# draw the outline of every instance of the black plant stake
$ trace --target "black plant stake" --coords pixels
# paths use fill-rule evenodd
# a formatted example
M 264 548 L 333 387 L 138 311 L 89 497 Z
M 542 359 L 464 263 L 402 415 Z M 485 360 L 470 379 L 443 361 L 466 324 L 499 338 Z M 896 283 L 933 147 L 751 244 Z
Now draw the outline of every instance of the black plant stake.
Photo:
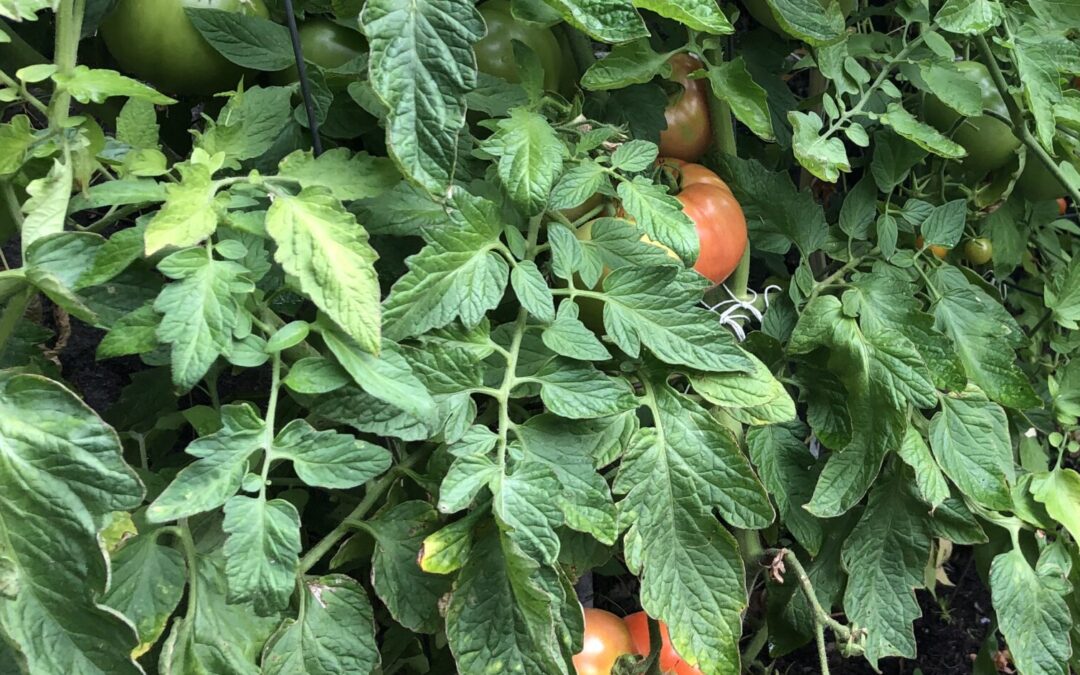
M 298 32 L 292 0 L 285 0 L 286 17 L 294 52 L 301 90 L 312 139 L 312 146 L 316 157 L 322 154 L 322 145 L 319 130 L 319 124 L 317 119 L 309 81 L 307 75 L 300 38 Z

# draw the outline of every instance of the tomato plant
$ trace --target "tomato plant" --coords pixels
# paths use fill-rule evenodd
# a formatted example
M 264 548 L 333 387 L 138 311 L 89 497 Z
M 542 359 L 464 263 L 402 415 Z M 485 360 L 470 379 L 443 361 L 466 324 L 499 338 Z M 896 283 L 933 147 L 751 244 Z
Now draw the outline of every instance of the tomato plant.
M 675 94 L 675 100 L 665 108 L 666 127 L 660 134 L 659 150 L 662 156 L 671 157 L 689 162 L 697 162 L 712 143 L 712 132 L 709 114 L 709 100 L 708 83 L 701 79 L 690 79 L 687 75 L 701 68 L 701 62 L 690 54 L 683 53 L 673 56 L 669 62 L 672 68 L 672 80 L 681 85 L 682 91 Z
M 635 644 L 631 639 L 630 632 L 621 618 L 609 612 L 593 608 L 585 608 L 584 613 L 584 633 L 582 650 L 574 656 L 573 662 L 577 675 L 610 675 L 616 660 L 622 655 L 634 653 Z
M 121 68 L 169 93 L 182 94 L 209 94 L 235 87 L 245 71 L 225 58 L 205 40 L 186 15 L 185 8 L 216 10 L 266 18 L 269 12 L 262 0 L 119 0 L 101 26 L 101 34 L 110 52 Z
M 661 639 L 661 649 L 658 660 L 660 669 L 665 673 L 672 673 L 676 675 L 700 675 L 701 671 L 682 660 L 671 644 L 667 626 L 662 622 L 658 622 Z M 647 656 L 650 652 L 650 639 L 649 616 L 644 612 L 637 612 L 624 617 L 625 625 L 629 630 L 635 652 L 640 655 Z
M 564 61 L 568 56 L 564 55 L 558 41 L 550 29 L 527 24 L 515 19 L 511 12 L 510 3 L 506 0 L 489 0 L 478 7 L 487 27 L 486 35 L 473 46 L 479 71 L 515 83 L 520 82 L 519 67 L 513 49 L 513 41 L 517 40 L 530 48 L 538 57 L 544 72 L 544 82 L 546 89 L 554 91 L 559 90 L 564 76 L 567 71 Z
M 0 16 L 0 670 L 37 675 L 175 673 L 608 673 L 618 654 L 650 652 L 646 616 L 657 617 L 656 653 L 619 659 L 627 673 L 955 672 L 955 655 L 977 654 L 971 669 L 1060 675 L 1080 669 L 1080 472 L 1080 245 L 1076 216 L 1043 196 L 1080 203 L 1074 159 L 1080 35 L 1069 3 L 947 1 L 845 5 L 767 0 L 747 19 L 714 2 L 295 1 L 302 30 L 287 28 L 288 5 L 151 1 L 3 0 Z M 699 144 L 682 154 L 670 147 L 674 110 L 693 98 L 709 113 L 681 129 Z M 642 609 L 624 621 L 591 605 Z M 291 76 L 299 45 L 312 66 Z M 784 30 L 783 40 L 765 33 L 766 15 Z M 934 601 L 958 610 L 946 622 Z

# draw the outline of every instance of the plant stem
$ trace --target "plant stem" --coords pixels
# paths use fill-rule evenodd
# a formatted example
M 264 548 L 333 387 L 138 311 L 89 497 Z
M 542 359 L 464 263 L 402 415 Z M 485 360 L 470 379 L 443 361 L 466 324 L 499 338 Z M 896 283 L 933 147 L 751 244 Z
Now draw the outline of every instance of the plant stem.
M 1002 72 L 984 36 L 976 35 L 975 41 L 982 55 L 984 64 L 988 69 L 995 84 L 1006 105 L 1014 132 L 1027 147 L 1029 154 L 1033 154 L 1068 192 L 1074 204 L 1080 203 L 1080 189 L 1073 187 L 1054 161 L 1029 130 L 1023 112 L 1012 95 Z
M 363 518 L 366 514 L 392 485 L 402 470 L 413 467 L 426 457 L 428 453 L 423 451 L 419 451 L 407 457 L 381 477 L 369 485 L 363 499 L 343 521 L 313 547 L 302 558 L 299 565 L 299 574 L 304 575 L 334 546 L 354 528 L 354 522 Z
M 264 442 L 264 455 L 261 478 L 260 491 L 260 499 L 266 501 L 266 489 L 269 478 L 269 473 L 273 457 L 272 451 L 275 435 L 274 431 L 275 427 L 276 410 L 281 382 L 281 357 L 280 352 L 275 352 L 272 357 L 272 377 L 265 421 Z
M 20 96 L 29 104 L 39 112 L 44 115 L 48 115 L 48 107 L 29 92 L 24 83 L 15 80 L 2 71 L 0 71 L 0 83 L 19 92 Z
M 56 14 L 57 19 L 56 30 L 55 63 L 58 75 L 67 76 L 73 72 L 77 62 L 79 40 L 81 35 L 86 0 L 62 0 L 59 10 Z M 62 88 L 58 88 L 49 104 L 49 113 L 50 129 L 55 133 L 60 131 L 66 122 L 69 114 L 71 98 L 70 93 Z
M 196 548 L 190 530 L 187 519 L 185 518 L 179 521 L 177 528 L 187 566 L 189 591 L 188 596 L 188 602 L 184 619 L 189 622 L 193 620 L 196 612 L 198 595 L 198 561 Z
M 815 298 L 835 281 L 862 263 L 865 258 L 874 256 L 879 252 L 879 248 L 875 247 L 863 256 L 853 258 L 835 272 L 831 274 L 827 277 L 816 283 L 808 298 L 808 301 Z
M 920 35 L 907 44 L 894 58 L 887 62 L 869 88 L 865 91 L 857 104 L 839 116 L 822 136 L 823 140 L 829 138 L 843 126 L 848 120 L 861 113 L 871 96 L 884 82 L 892 70 L 894 64 L 902 63 L 913 49 L 922 44 L 924 37 Z
M 786 549 L 767 549 L 764 553 L 765 558 L 770 561 L 782 556 L 784 562 L 794 573 L 815 615 L 815 623 L 829 627 L 842 641 L 849 641 L 852 637 L 852 632 L 850 628 L 832 618 L 830 614 L 822 607 L 806 572 L 798 559 L 792 551 Z

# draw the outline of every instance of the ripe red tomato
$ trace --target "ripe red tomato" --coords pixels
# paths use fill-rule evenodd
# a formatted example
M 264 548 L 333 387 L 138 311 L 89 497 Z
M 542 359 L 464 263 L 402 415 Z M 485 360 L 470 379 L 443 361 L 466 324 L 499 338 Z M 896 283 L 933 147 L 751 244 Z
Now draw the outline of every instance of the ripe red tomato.
M 701 68 L 702 64 L 695 56 L 681 52 L 668 60 L 672 68 L 672 80 L 682 85 L 683 91 L 665 110 L 667 128 L 660 133 L 659 151 L 661 156 L 673 157 L 690 162 L 695 162 L 702 157 L 712 140 L 712 134 L 708 100 L 709 94 L 707 81 L 703 79 L 689 79 L 686 75 Z
M 621 618 L 609 612 L 587 607 L 584 611 L 584 641 L 582 651 L 573 657 L 573 662 L 577 675 L 610 675 L 614 663 L 621 655 L 634 653 L 634 645 L 628 628 Z
M 742 209 L 727 184 L 713 172 L 705 167 L 668 158 L 660 160 L 664 166 L 675 173 L 680 189 L 676 197 L 682 203 L 684 212 L 694 221 L 700 242 L 700 252 L 693 268 L 714 283 L 719 284 L 729 277 L 738 265 L 746 249 L 748 242 L 747 224 Z
M 659 657 L 659 667 L 663 672 L 678 675 L 703 675 L 699 669 L 683 661 L 671 644 L 667 627 L 663 622 L 659 622 L 661 638 L 661 651 Z M 644 656 L 649 654 L 650 638 L 647 613 L 641 611 L 625 617 L 624 621 L 629 631 L 633 641 L 634 653 Z
M 982 265 L 987 263 L 992 259 L 993 253 L 993 248 L 992 243 L 988 238 L 980 237 L 968 241 L 964 247 L 964 256 L 972 263 L 976 265 Z

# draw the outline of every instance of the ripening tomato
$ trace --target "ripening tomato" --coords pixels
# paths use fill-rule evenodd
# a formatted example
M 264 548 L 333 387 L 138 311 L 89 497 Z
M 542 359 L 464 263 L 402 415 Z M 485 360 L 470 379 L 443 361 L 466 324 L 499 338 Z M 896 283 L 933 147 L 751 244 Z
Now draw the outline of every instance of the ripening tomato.
M 728 278 L 738 265 L 747 247 L 748 241 L 747 225 L 742 209 L 727 184 L 716 174 L 704 166 L 667 158 L 661 160 L 662 164 L 677 177 L 680 190 L 676 197 L 682 203 L 684 212 L 694 221 L 700 243 L 698 258 L 693 268 L 714 283 L 719 284 Z
M 185 8 L 218 10 L 265 18 L 270 17 L 263 0 L 120 0 L 101 25 L 100 30 L 104 43 L 122 70 L 149 82 L 169 94 L 212 94 L 235 87 L 246 71 L 226 59 L 205 40 L 186 15 Z
M 671 644 L 667 627 L 663 622 L 658 622 L 661 636 L 661 651 L 659 657 L 659 667 L 663 672 L 678 675 L 703 675 L 699 669 L 683 661 Z M 644 656 L 649 655 L 650 639 L 648 617 L 645 612 L 641 611 L 625 617 L 624 622 L 629 631 L 633 641 L 634 653 Z
M 981 114 L 966 118 L 952 133 L 952 140 L 965 148 L 968 154 L 961 162 L 963 173 L 972 180 L 979 180 L 988 173 L 1004 166 L 1013 156 L 1020 144 L 1010 125 L 994 117 Z M 1003 99 L 987 69 L 982 63 L 971 61 L 962 61 L 954 64 L 963 77 L 979 87 L 983 110 L 989 110 L 1007 118 L 1008 110 Z M 926 121 L 945 134 L 950 132 L 961 116 L 936 97 L 928 94 L 924 100 L 923 110 Z
M 587 607 L 584 611 L 584 638 L 582 651 L 572 657 L 577 675 L 610 675 L 614 663 L 621 655 L 634 653 L 634 645 L 628 628 L 621 618 L 607 611 Z
M 980 237 L 968 241 L 964 246 L 964 256 L 970 262 L 976 265 L 983 265 L 987 263 L 992 259 L 993 253 L 993 248 L 992 243 L 988 238 Z
M 487 34 L 474 47 L 478 70 L 514 83 L 521 82 L 511 40 L 519 40 L 535 52 L 544 71 L 544 83 L 546 90 L 559 91 L 561 82 L 567 71 L 564 61 L 565 57 L 554 34 L 550 29 L 529 25 L 513 19 L 510 4 L 507 0 L 490 0 L 477 8 L 487 24 Z
M 950 250 L 946 247 L 941 245 L 932 245 L 928 247 L 932 254 L 939 259 L 944 260 Z M 923 236 L 919 235 L 916 239 L 916 247 L 921 250 L 925 244 Z
M 712 141 L 712 133 L 709 109 L 709 95 L 708 84 L 705 79 L 689 79 L 687 75 L 701 68 L 702 64 L 695 56 L 681 52 L 668 60 L 672 68 L 672 80 L 682 85 L 683 91 L 677 94 L 665 110 L 667 128 L 660 133 L 659 152 L 661 156 L 672 157 L 694 163 L 703 156 Z
M 1057 202 L 1059 211 L 1059 215 L 1065 216 L 1068 207 L 1066 198 L 1057 198 Z

